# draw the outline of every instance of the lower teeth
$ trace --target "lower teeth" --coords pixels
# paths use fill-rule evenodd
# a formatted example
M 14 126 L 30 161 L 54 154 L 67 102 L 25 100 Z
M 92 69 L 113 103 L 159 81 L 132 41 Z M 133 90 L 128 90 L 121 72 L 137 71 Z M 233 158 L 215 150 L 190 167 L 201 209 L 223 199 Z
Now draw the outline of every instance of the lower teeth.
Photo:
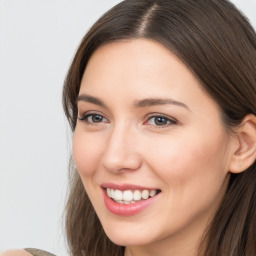
M 115 202 L 122 204 L 132 204 L 140 201 L 142 200 L 136 201 L 117 201 L 113 199 Z

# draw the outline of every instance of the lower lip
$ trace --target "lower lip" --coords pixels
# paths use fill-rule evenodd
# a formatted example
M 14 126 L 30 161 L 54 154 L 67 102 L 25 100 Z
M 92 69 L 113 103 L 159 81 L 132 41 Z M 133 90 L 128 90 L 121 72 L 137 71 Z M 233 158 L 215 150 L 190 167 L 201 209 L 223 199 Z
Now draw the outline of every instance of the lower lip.
M 139 213 L 149 206 L 150 205 L 157 199 L 159 194 L 155 195 L 154 197 L 150 197 L 149 199 L 139 201 L 135 203 L 127 204 L 121 204 L 114 201 L 108 196 L 105 189 L 103 189 L 104 199 L 105 204 L 107 208 L 111 213 L 122 216 L 131 216 Z

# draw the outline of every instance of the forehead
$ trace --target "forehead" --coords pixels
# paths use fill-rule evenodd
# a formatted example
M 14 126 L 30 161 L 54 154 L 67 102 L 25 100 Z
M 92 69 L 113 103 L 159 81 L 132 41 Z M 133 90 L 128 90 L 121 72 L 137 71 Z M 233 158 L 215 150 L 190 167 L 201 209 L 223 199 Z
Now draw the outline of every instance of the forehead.
M 179 81 L 185 82 L 190 83 L 193 81 L 199 83 L 196 78 L 184 64 L 181 60 L 165 47 L 159 43 L 155 41 L 147 39 L 136 39 L 132 40 L 111 43 L 103 46 L 96 50 L 90 58 L 84 73 L 81 86 L 91 86 L 93 83 L 94 86 L 105 86 L 109 83 L 122 82 L 118 87 L 124 86 L 126 84 L 136 84 L 138 90 L 142 83 L 143 85 L 147 84 L 150 86 L 154 83 L 156 88 L 161 84 L 166 84 L 166 79 L 168 79 L 171 84 L 179 84 Z

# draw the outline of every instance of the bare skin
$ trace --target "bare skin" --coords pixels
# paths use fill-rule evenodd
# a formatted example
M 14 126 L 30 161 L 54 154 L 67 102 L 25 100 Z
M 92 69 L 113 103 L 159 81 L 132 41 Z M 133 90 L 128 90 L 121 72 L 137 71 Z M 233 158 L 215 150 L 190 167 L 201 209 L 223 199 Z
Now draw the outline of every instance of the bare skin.
M 31 256 L 33 255 L 24 250 L 11 250 L 9 251 L 8 251 L 0 253 L 0 256 Z

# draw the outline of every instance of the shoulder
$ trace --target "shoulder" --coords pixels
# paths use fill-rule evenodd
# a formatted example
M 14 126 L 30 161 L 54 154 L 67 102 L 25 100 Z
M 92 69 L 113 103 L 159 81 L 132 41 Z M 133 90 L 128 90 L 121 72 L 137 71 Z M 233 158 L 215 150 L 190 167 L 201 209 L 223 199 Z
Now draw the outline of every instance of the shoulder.
M 31 248 L 27 248 L 23 250 L 13 250 L 4 252 L 0 253 L 0 256 L 55 256 L 55 255 L 45 251 L 37 249 Z
M 31 256 L 33 255 L 28 252 L 24 250 L 9 250 L 11 251 L 1 252 L 0 251 L 0 256 Z

